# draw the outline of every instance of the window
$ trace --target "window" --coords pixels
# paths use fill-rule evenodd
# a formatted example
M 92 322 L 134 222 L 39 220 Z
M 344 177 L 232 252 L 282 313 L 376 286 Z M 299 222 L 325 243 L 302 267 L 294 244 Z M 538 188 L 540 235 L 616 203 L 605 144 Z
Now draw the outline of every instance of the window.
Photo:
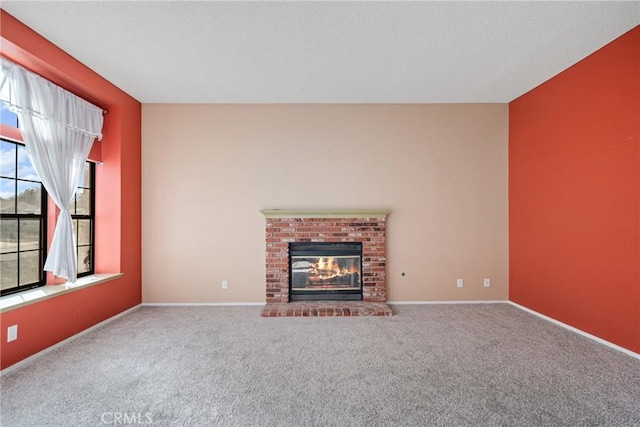
M 78 267 L 78 277 L 94 273 L 94 237 L 95 207 L 95 164 L 90 162 L 86 162 L 80 182 L 73 200 L 68 208 L 72 218 L 76 240 Z
M 0 139 L 0 295 L 4 295 L 22 290 L 44 285 L 46 278 L 43 270 L 46 246 L 47 194 L 28 157 L 24 146 L 12 141 Z
M 45 285 L 47 278 L 44 268 L 47 246 L 47 207 L 49 200 L 47 193 L 30 161 L 20 135 L 18 118 L 4 102 L 0 102 L 0 183 L 0 295 L 5 295 Z M 73 198 L 68 207 L 74 229 L 76 248 L 78 277 L 94 274 L 95 246 L 94 231 L 95 225 L 95 163 L 86 162 Z
M 18 128 L 18 119 L 17 114 L 13 113 L 7 106 L 3 101 L 0 105 L 0 123 L 6 125 L 16 128 Z

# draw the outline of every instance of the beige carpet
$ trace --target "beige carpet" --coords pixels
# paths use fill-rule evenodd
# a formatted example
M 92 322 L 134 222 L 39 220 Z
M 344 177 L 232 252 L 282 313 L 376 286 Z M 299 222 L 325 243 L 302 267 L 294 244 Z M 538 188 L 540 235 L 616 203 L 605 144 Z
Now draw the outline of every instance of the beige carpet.
M 394 317 L 308 318 L 260 318 L 261 307 L 143 307 L 40 358 L 25 368 L 5 374 L 1 380 L 1 426 L 37 425 L 76 426 L 117 425 L 127 421 L 150 425 L 299 426 L 416 426 L 420 425 L 621 426 L 640 425 L 640 361 L 505 304 L 482 305 L 394 306 Z

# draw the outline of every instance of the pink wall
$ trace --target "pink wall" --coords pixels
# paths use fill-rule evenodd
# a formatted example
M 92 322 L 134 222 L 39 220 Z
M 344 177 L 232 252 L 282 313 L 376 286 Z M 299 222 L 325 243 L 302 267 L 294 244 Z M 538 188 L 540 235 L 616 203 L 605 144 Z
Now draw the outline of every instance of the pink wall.
M 3 369 L 29 356 L 140 303 L 141 293 L 141 104 L 2 10 L 0 10 L 0 33 L 2 45 L 2 55 L 98 105 L 108 109 L 103 130 L 102 153 L 103 165 L 96 169 L 96 273 L 123 272 L 122 278 L 2 313 L 0 317 L 1 367 Z M 19 339 L 10 343 L 6 342 L 7 326 L 18 324 Z
M 640 50 L 640 26 L 636 28 L 550 80 L 510 103 L 509 144 L 510 298 L 515 302 L 633 351 L 640 352 Z
M 508 257 L 507 157 L 508 108 L 506 104 L 331 105 L 327 104 L 232 105 L 144 104 L 143 111 L 143 302 L 265 302 L 265 221 L 260 209 L 392 209 L 387 222 L 387 286 L 389 301 L 507 300 Z M 465 288 L 456 288 L 456 278 L 464 278 Z M 483 286 L 485 276 L 493 279 L 490 289 Z M 228 280 L 229 289 L 221 290 L 221 280 Z

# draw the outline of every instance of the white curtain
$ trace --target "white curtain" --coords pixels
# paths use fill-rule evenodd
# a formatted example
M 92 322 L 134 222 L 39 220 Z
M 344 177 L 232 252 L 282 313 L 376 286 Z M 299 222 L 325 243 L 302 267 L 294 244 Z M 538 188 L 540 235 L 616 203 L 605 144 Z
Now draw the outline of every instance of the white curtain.
M 28 155 L 46 190 L 60 210 L 54 233 L 53 241 L 49 250 L 44 269 L 71 282 L 75 282 L 77 278 L 77 256 L 71 216 L 67 208 L 72 201 L 86 161 L 94 140 L 102 137 L 103 110 L 97 107 L 39 76 L 1 57 L 0 98 L 9 105 L 10 109 L 18 114 L 19 125 Z

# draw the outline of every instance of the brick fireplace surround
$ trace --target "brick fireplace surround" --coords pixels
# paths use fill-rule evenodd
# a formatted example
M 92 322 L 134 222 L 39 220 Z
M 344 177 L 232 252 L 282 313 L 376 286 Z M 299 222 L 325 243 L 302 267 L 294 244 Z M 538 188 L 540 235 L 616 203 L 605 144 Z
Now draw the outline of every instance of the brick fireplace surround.
M 386 218 L 388 210 L 275 210 L 261 210 L 266 219 L 266 304 L 262 312 L 262 317 L 337 316 L 392 316 L 392 311 L 386 303 Z M 362 242 L 362 271 L 363 301 L 337 301 L 289 302 L 289 245 L 293 242 Z

